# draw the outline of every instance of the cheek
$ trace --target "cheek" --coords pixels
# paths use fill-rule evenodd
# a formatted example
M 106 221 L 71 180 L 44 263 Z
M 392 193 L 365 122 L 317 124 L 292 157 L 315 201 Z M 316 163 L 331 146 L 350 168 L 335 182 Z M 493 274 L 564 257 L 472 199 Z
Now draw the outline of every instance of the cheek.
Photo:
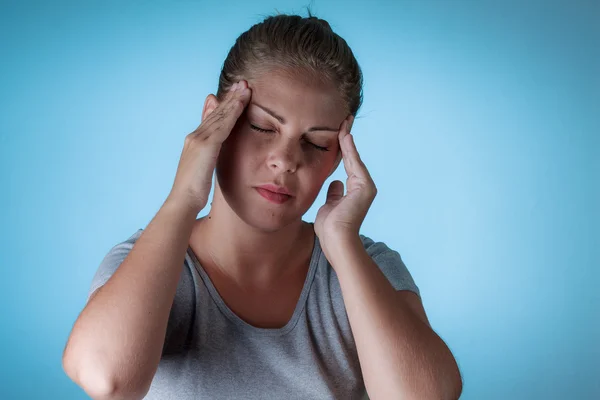
M 233 175 L 240 176 L 239 171 L 247 171 L 248 158 L 255 154 L 254 150 L 251 148 L 252 144 L 248 142 L 243 132 L 237 127 L 235 127 L 227 138 L 223 143 L 220 150 L 217 163 L 217 168 L 219 168 L 223 176 L 227 176 L 228 179 L 232 179 Z
M 228 156 L 239 160 L 250 154 L 255 154 L 257 147 L 257 143 L 246 131 L 243 126 L 236 125 L 222 146 L 221 153 L 226 152 Z
M 317 179 L 325 179 L 327 171 L 328 166 L 332 163 L 326 155 L 310 155 L 306 163 L 306 167 L 310 170 L 311 174 Z
M 334 164 L 336 160 L 338 149 L 330 145 L 330 150 L 325 152 L 319 150 L 317 151 L 313 151 L 311 155 L 310 165 L 321 174 L 327 175 L 330 171 Z
M 335 154 L 329 156 L 329 153 L 326 153 L 320 157 L 315 157 L 312 161 L 305 163 L 306 179 L 312 188 L 311 191 L 319 191 L 321 187 L 325 181 L 329 176 L 330 171 L 333 167 L 335 160 Z

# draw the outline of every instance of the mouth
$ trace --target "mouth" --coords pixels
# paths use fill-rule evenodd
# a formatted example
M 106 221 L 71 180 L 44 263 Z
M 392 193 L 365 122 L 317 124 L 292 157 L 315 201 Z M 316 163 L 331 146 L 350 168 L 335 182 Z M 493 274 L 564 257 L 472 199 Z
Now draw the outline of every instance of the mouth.
M 264 198 L 273 203 L 278 204 L 282 204 L 286 202 L 292 198 L 292 196 L 288 194 L 276 192 L 266 189 L 263 187 L 255 187 L 256 191 Z

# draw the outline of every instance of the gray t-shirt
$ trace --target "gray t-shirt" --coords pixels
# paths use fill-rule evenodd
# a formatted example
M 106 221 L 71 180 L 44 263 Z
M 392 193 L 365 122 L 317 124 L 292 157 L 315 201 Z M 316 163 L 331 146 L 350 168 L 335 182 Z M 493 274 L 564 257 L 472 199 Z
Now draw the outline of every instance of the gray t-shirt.
M 316 236 L 309 269 L 300 297 L 290 321 L 281 329 L 259 328 L 248 324 L 229 309 L 215 288 L 189 246 L 169 318 L 161 360 L 146 399 L 176 400 L 199 399 L 363 399 L 367 397 L 356 348 L 336 272 L 326 259 Z M 399 254 L 382 243 L 360 235 L 364 247 L 396 290 L 409 290 L 421 295 Z M 140 229 L 128 239 L 114 246 L 103 259 L 92 281 L 89 294 L 105 284 L 125 258 L 144 230 Z

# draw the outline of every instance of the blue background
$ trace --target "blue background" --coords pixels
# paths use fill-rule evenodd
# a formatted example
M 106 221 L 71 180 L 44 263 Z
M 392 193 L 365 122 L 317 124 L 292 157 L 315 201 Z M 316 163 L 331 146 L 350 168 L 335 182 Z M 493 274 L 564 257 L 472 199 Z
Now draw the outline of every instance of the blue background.
M 600 271 L 600 1 L 460 1 L 312 2 L 312 10 L 350 43 L 363 69 L 365 101 L 353 128 L 357 146 L 380 191 L 361 231 L 399 251 L 420 288 L 431 323 L 456 356 L 464 378 L 463 399 L 600 399 Z M 2 2 L 0 8 L 0 231 L 1 399 L 82 399 L 87 397 L 63 372 L 60 358 L 70 330 L 84 304 L 93 274 L 108 249 L 151 221 L 171 188 L 185 136 L 199 125 L 205 95 L 215 92 L 222 62 L 238 35 L 276 10 L 306 14 L 307 1 L 171 1 Z M 304 219 L 312 221 L 325 196 L 325 189 Z M 325 185 L 333 179 L 346 179 L 342 166 Z

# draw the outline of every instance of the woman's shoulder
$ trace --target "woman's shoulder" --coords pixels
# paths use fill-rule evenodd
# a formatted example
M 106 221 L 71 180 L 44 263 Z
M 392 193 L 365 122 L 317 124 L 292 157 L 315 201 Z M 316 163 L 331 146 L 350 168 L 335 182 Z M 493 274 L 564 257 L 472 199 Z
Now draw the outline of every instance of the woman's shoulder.
M 375 240 L 367 236 L 361 234 L 360 236 L 365 249 L 396 290 L 409 290 L 414 292 L 420 296 L 420 291 L 404 261 L 399 251 L 389 247 L 385 242 Z
M 369 236 L 363 234 L 359 234 L 363 246 L 369 255 L 373 258 L 380 256 L 382 254 L 390 252 L 397 252 L 391 248 L 383 241 L 375 239 Z
M 396 290 L 410 290 L 416 293 L 420 296 L 420 291 L 400 254 L 400 252 L 389 246 L 383 241 L 364 234 L 359 234 L 361 241 L 367 253 L 374 261 L 377 266 Z M 331 268 L 330 273 L 335 275 L 335 270 Z
M 137 240 L 141 235 L 144 229 L 143 228 L 139 228 L 138 230 L 133 233 L 130 237 L 126 239 L 123 243 L 135 243 Z

